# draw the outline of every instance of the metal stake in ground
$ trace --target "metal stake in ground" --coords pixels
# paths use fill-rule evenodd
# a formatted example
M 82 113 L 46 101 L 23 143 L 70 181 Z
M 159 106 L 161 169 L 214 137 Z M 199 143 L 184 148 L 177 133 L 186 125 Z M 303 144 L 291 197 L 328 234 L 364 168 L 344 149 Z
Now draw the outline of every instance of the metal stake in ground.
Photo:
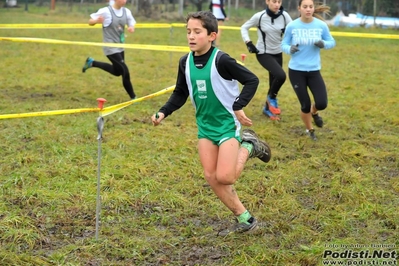
M 99 232 L 99 222 L 101 206 L 100 185 L 100 179 L 101 159 L 101 150 L 102 134 L 104 126 L 104 119 L 101 114 L 101 112 L 100 111 L 100 115 L 97 119 L 97 123 L 98 137 L 97 136 L 98 144 L 98 161 L 97 182 L 97 188 L 96 209 L 96 223 L 95 236 L 96 240 L 98 240 Z M 103 109 L 104 102 L 106 102 L 106 100 L 102 98 L 97 98 L 99 110 Z

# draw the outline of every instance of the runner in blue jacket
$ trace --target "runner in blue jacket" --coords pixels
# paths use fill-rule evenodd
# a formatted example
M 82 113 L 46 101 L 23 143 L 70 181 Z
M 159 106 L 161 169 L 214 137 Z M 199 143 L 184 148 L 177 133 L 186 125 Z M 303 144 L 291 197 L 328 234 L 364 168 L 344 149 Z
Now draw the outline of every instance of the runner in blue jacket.
M 307 134 L 314 140 L 317 140 L 312 124 L 312 117 L 316 126 L 323 127 L 323 119 L 319 116 L 318 111 L 323 110 L 327 107 L 328 102 L 326 86 L 320 72 L 321 66 L 320 49 L 331 49 L 337 44 L 331 35 L 327 25 L 323 20 L 319 13 L 324 13 L 329 11 L 329 7 L 324 5 L 316 6 L 313 0 L 300 0 L 298 9 L 300 13 L 300 17 L 288 24 L 285 33 L 282 43 L 282 48 L 283 52 L 292 55 L 288 65 L 289 71 L 289 78 L 301 106 L 301 117 L 305 125 Z M 308 91 L 308 87 L 314 98 L 314 103 L 312 104 Z

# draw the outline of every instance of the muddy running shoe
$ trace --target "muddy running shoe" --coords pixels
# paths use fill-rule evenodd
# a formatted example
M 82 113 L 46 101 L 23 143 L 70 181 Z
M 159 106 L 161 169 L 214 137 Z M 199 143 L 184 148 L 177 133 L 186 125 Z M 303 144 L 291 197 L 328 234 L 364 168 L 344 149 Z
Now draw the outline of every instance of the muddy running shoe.
M 316 141 L 317 139 L 317 138 L 315 134 L 315 130 L 313 129 L 309 129 L 311 130 L 306 130 L 307 135 L 313 140 Z
M 92 62 L 93 64 L 94 59 L 90 57 L 89 56 L 86 60 L 84 65 L 82 69 L 82 71 L 84 74 L 86 70 L 92 67 Z
M 319 116 L 317 112 L 316 114 L 312 114 L 312 117 L 316 126 L 321 128 L 322 126 L 323 128 L 323 121 L 322 117 Z
M 263 109 L 263 114 L 267 116 L 272 120 L 275 121 L 279 121 L 280 119 L 280 117 L 274 114 L 269 110 L 265 109 L 267 108 L 265 106 Z
M 223 230 L 218 233 L 218 236 L 226 236 L 233 233 L 243 233 L 252 231 L 256 229 L 258 224 L 257 220 L 253 217 L 251 217 L 248 221 L 249 224 L 245 223 L 238 223 L 231 227 L 231 228 Z
M 268 94 L 267 98 L 267 102 L 269 106 L 269 110 L 274 114 L 277 115 L 281 114 L 281 111 L 278 105 L 278 101 L 277 98 L 272 99 Z
M 268 144 L 265 142 L 259 139 L 257 135 L 253 130 L 249 129 L 244 129 L 242 135 L 242 141 L 248 142 L 252 144 L 253 145 L 253 149 L 249 157 L 249 158 L 253 158 L 256 157 L 263 161 L 264 162 L 269 162 L 271 158 L 271 150 Z

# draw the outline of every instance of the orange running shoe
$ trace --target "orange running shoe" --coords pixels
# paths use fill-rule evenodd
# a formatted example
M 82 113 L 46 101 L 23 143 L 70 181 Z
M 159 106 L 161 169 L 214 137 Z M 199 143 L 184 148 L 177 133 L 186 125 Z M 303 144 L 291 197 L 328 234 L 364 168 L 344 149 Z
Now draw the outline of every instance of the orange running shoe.
M 269 117 L 271 120 L 278 121 L 280 120 L 280 117 L 274 114 L 269 110 L 265 109 L 267 108 L 265 106 L 263 109 L 263 114 Z M 270 109 L 270 106 L 269 107 Z
M 281 111 L 279 107 L 278 106 L 278 102 L 277 98 L 272 99 L 268 94 L 267 98 L 267 102 L 269 107 L 269 110 L 275 115 L 280 115 L 281 113 Z

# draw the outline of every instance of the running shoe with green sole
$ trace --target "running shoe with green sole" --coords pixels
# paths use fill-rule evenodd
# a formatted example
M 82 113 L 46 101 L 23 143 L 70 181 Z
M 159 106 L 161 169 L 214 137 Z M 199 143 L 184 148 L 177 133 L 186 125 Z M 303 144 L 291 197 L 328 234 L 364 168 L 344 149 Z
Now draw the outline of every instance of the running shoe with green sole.
M 249 223 L 238 223 L 238 222 L 233 226 L 230 228 L 223 230 L 218 233 L 218 236 L 226 236 L 235 233 L 246 233 L 255 230 L 257 227 L 258 223 L 256 219 L 257 218 L 251 217 L 247 222 Z
M 248 142 L 252 144 L 254 148 L 253 149 L 249 157 L 252 158 L 256 157 L 263 161 L 264 162 L 269 162 L 271 158 L 271 150 L 268 144 L 260 139 L 254 131 L 250 129 L 244 129 L 242 133 L 242 141 Z

